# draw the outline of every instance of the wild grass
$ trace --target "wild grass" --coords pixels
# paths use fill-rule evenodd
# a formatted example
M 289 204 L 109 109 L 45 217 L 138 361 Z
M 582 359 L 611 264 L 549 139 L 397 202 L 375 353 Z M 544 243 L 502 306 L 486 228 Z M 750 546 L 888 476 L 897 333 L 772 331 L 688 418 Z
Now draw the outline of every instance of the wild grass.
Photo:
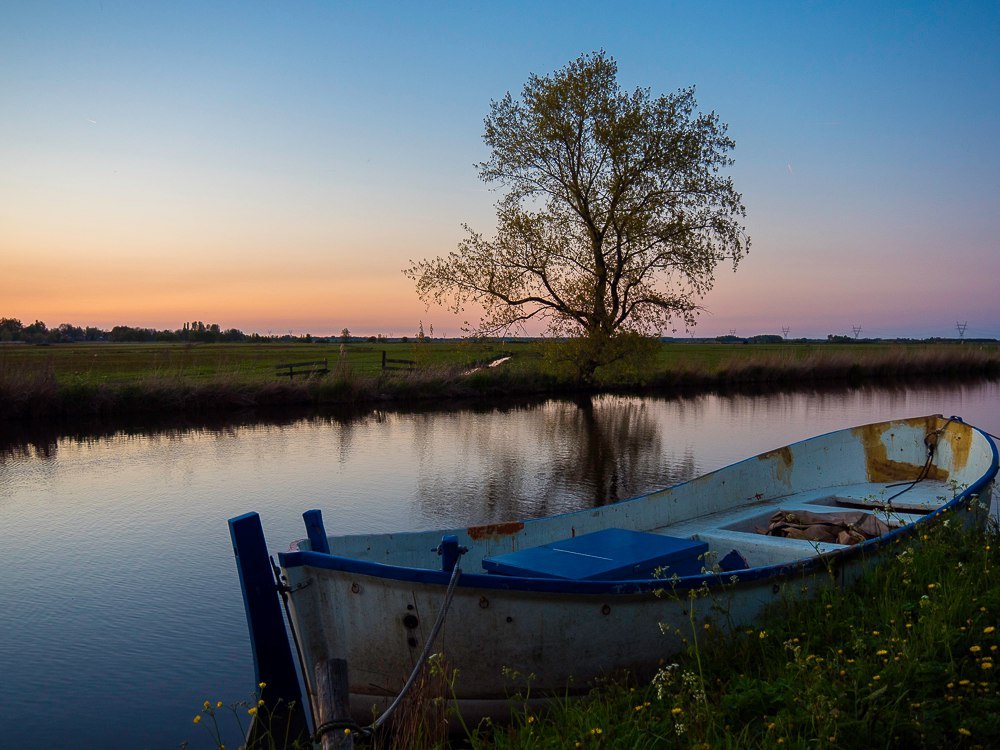
M 413 344 L 227 344 L 211 345 L 139 344 L 83 344 L 0 347 L 0 419 L 42 419 L 112 415 L 242 410 L 248 408 L 353 404 L 362 402 L 473 399 L 579 392 L 583 390 L 653 390 L 661 392 L 808 387 L 842 383 L 956 380 L 1000 376 L 1000 344 L 780 344 L 766 345 L 663 343 L 637 358 L 598 369 L 594 384 L 583 387 L 559 359 L 559 343 L 449 342 Z M 330 371 L 326 376 L 290 379 L 276 375 L 275 364 L 326 358 Z M 382 369 L 383 351 L 388 358 L 413 361 L 413 369 Z M 500 358 L 510 358 L 495 368 L 486 365 Z
M 275 706 L 269 706 L 264 697 L 266 683 L 261 681 L 248 700 L 244 699 L 227 704 L 220 700 L 205 700 L 197 713 L 193 716 L 192 724 L 206 732 L 214 750 L 226 750 L 226 737 L 234 734 L 247 740 L 238 746 L 243 750 L 310 750 L 314 745 L 302 727 L 304 720 L 300 707 L 293 703 L 286 705 L 280 702 Z M 180 748 L 187 748 L 190 743 L 186 740 L 180 743 Z
M 888 560 L 845 591 L 831 586 L 809 601 L 784 601 L 754 627 L 731 632 L 693 621 L 686 652 L 663 663 L 652 683 L 610 682 L 596 687 L 586 700 L 556 702 L 545 713 L 517 712 L 510 724 L 482 728 L 469 742 L 477 750 L 582 747 L 629 748 L 891 748 L 996 747 L 1000 741 L 1000 677 L 1000 534 L 994 521 L 985 531 L 968 531 L 959 523 L 947 523 L 919 539 L 899 545 Z

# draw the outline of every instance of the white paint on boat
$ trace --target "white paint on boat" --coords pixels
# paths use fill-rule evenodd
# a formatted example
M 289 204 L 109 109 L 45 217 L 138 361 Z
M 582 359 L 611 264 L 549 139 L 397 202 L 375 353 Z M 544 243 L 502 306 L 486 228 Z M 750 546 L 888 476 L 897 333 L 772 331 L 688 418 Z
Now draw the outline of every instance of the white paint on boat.
M 881 423 L 830 433 L 756 456 L 685 483 L 617 504 L 552 517 L 440 531 L 328 537 L 331 556 L 311 551 L 306 540 L 279 557 L 288 586 L 292 621 L 309 676 L 319 660 L 342 657 L 349 663 L 353 710 L 358 722 L 372 719 L 372 711 L 398 692 L 422 649 L 442 603 L 450 572 L 442 570 L 435 550 L 444 534 L 453 534 L 468 551 L 461 560 L 462 573 L 435 649 L 458 674 L 453 685 L 459 708 L 470 718 L 504 709 L 507 696 L 528 685 L 511 680 L 510 674 L 530 675 L 533 695 L 563 695 L 568 690 L 585 690 L 594 677 L 628 670 L 641 679 L 650 676 L 661 659 L 679 651 L 693 626 L 708 620 L 728 627 L 751 624 L 766 605 L 782 597 L 808 595 L 819 585 L 849 583 L 884 550 L 951 512 L 974 524 L 986 517 L 979 495 L 986 497 L 997 470 L 997 449 L 982 432 L 961 422 L 934 416 Z M 484 558 L 537 547 L 610 527 L 704 541 L 709 545 L 702 574 L 675 578 L 668 569 L 658 578 L 615 581 L 585 581 L 486 574 L 481 567 Z M 767 536 L 755 532 L 778 510 L 843 512 L 845 504 L 867 506 L 894 529 L 883 537 L 853 546 Z M 720 572 L 717 561 L 735 549 L 751 564 L 749 569 Z M 928 443 L 935 447 L 928 463 Z

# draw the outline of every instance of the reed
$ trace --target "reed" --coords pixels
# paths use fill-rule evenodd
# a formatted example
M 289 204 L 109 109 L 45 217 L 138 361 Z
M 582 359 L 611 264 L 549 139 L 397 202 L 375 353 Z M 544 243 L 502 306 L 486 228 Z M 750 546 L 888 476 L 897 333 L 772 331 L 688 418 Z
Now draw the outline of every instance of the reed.
M 395 346 L 390 355 L 416 362 L 414 370 L 381 370 L 381 349 L 360 346 L 351 348 L 261 347 L 234 344 L 211 347 L 132 345 L 72 345 L 48 347 L 19 347 L 0 351 L 0 419 L 30 420 L 161 413 L 232 412 L 252 408 L 493 398 L 605 391 L 653 391 L 663 393 L 827 387 L 834 384 L 907 383 L 1000 377 L 1000 347 L 993 345 L 874 345 L 736 345 L 663 343 L 637 361 L 623 362 L 598 370 L 594 384 L 581 385 L 553 352 L 559 345 L 551 342 L 468 344 L 450 342 Z M 331 372 L 323 377 L 288 379 L 275 377 L 274 363 L 320 357 L 331 361 Z M 510 357 L 499 367 L 482 366 L 501 357 Z

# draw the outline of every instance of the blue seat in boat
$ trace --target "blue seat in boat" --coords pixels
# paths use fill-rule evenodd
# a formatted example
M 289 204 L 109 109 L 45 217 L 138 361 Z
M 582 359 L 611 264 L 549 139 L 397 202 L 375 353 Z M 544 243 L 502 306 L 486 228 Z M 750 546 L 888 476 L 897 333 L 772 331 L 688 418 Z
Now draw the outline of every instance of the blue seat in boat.
M 699 574 L 704 566 L 701 557 L 708 549 L 707 542 L 615 528 L 610 528 L 531 548 L 483 558 L 482 567 L 492 574 L 577 580 L 623 580 L 652 577 L 657 569 L 662 569 L 663 578 Z

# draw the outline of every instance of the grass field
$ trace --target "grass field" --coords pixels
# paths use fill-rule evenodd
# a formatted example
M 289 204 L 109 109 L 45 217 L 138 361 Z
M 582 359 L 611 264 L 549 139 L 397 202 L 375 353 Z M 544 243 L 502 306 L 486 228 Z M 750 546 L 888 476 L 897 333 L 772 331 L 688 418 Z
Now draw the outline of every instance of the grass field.
M 0 374 L 52 374 L 62 382 L 104 383 L 180 377 L 195 380 L 234 376 L 251 381 L 269 380 L 275 377 L 275 364 L 328 359 L 331 369 L 348 368 L 358 375 L 374 376 L 380 373 L 383 351 L 388 359 L 403 359 L 415 362 L 416 369 L 468 368 L 503 356 L 512 356 L 511 369 L 542 370 L 549 345 L 543 342 L 473 342 L 454 340 L 422 344 L 410 343 L 293 344 L 283 343 L 243 344 L 183 344 L 161 343 L 138 344 L 84 343 L 43 346 L 10 344 L 0 346 Z M 1000 344 L 915 343 L 911 344 L 762 344 L 662 343 L 653 361 L 646 364 L 649 377 L 668 372 L 712 373 L 756 366 L 788 366 L 842 363 L 907 362 L 917 358 L 945 360 L 973 360 L 1000 358 Z
M 24 345 L 0 345 L 0 373 L 51 374 L 61 382 L 94 384 L 131 382 L 154 378 L 180 378 L 202 381 L 223 377 L 251 381 L 266 381 L 275 379 L 275 365 L 314 360 L 328 360 L 331 369 L 349 368 L 357 374 L 374 376 L 380 373 L 383 351 L 389 359 L 404 359 L 414 361 L 419 369 L 470 366 L 484 358 L 489 358 L 495 347 L 456 341 L 420 345 L 395 343 L 380 344 L 354 343 L 345 345 L 333 344 L 185 344 L 160 343 L 138 344 L 89 343 L 42 346 Z
M 559 354 L 565 348 L 557 342 L 482 342 L 453 340 L 418 343 L 381 343 L 127 344 L 87 343 L 46 345 L 0 344 L 0 418 L 45 417 L 278 406 L 293 404 L 313 405 L 401 399 L 448 399 L 578 392 L 582 389 L 686 389 L 795 387 L 842 382 L 959 379 L 1000 376 L 1000 344 L 959 343 L 837 343 L 731 344 L 675 342 L 659 344 L 643 359 L 599 368 L 595 383 L 582 387 Z M 326 359 L 330 372 L 322 377 L 289 379 L 277 376 L 276 365 Z M 383 370 L 383 358 L 413 363 Z M 498 367 L 484 366 L 502 359 Z

